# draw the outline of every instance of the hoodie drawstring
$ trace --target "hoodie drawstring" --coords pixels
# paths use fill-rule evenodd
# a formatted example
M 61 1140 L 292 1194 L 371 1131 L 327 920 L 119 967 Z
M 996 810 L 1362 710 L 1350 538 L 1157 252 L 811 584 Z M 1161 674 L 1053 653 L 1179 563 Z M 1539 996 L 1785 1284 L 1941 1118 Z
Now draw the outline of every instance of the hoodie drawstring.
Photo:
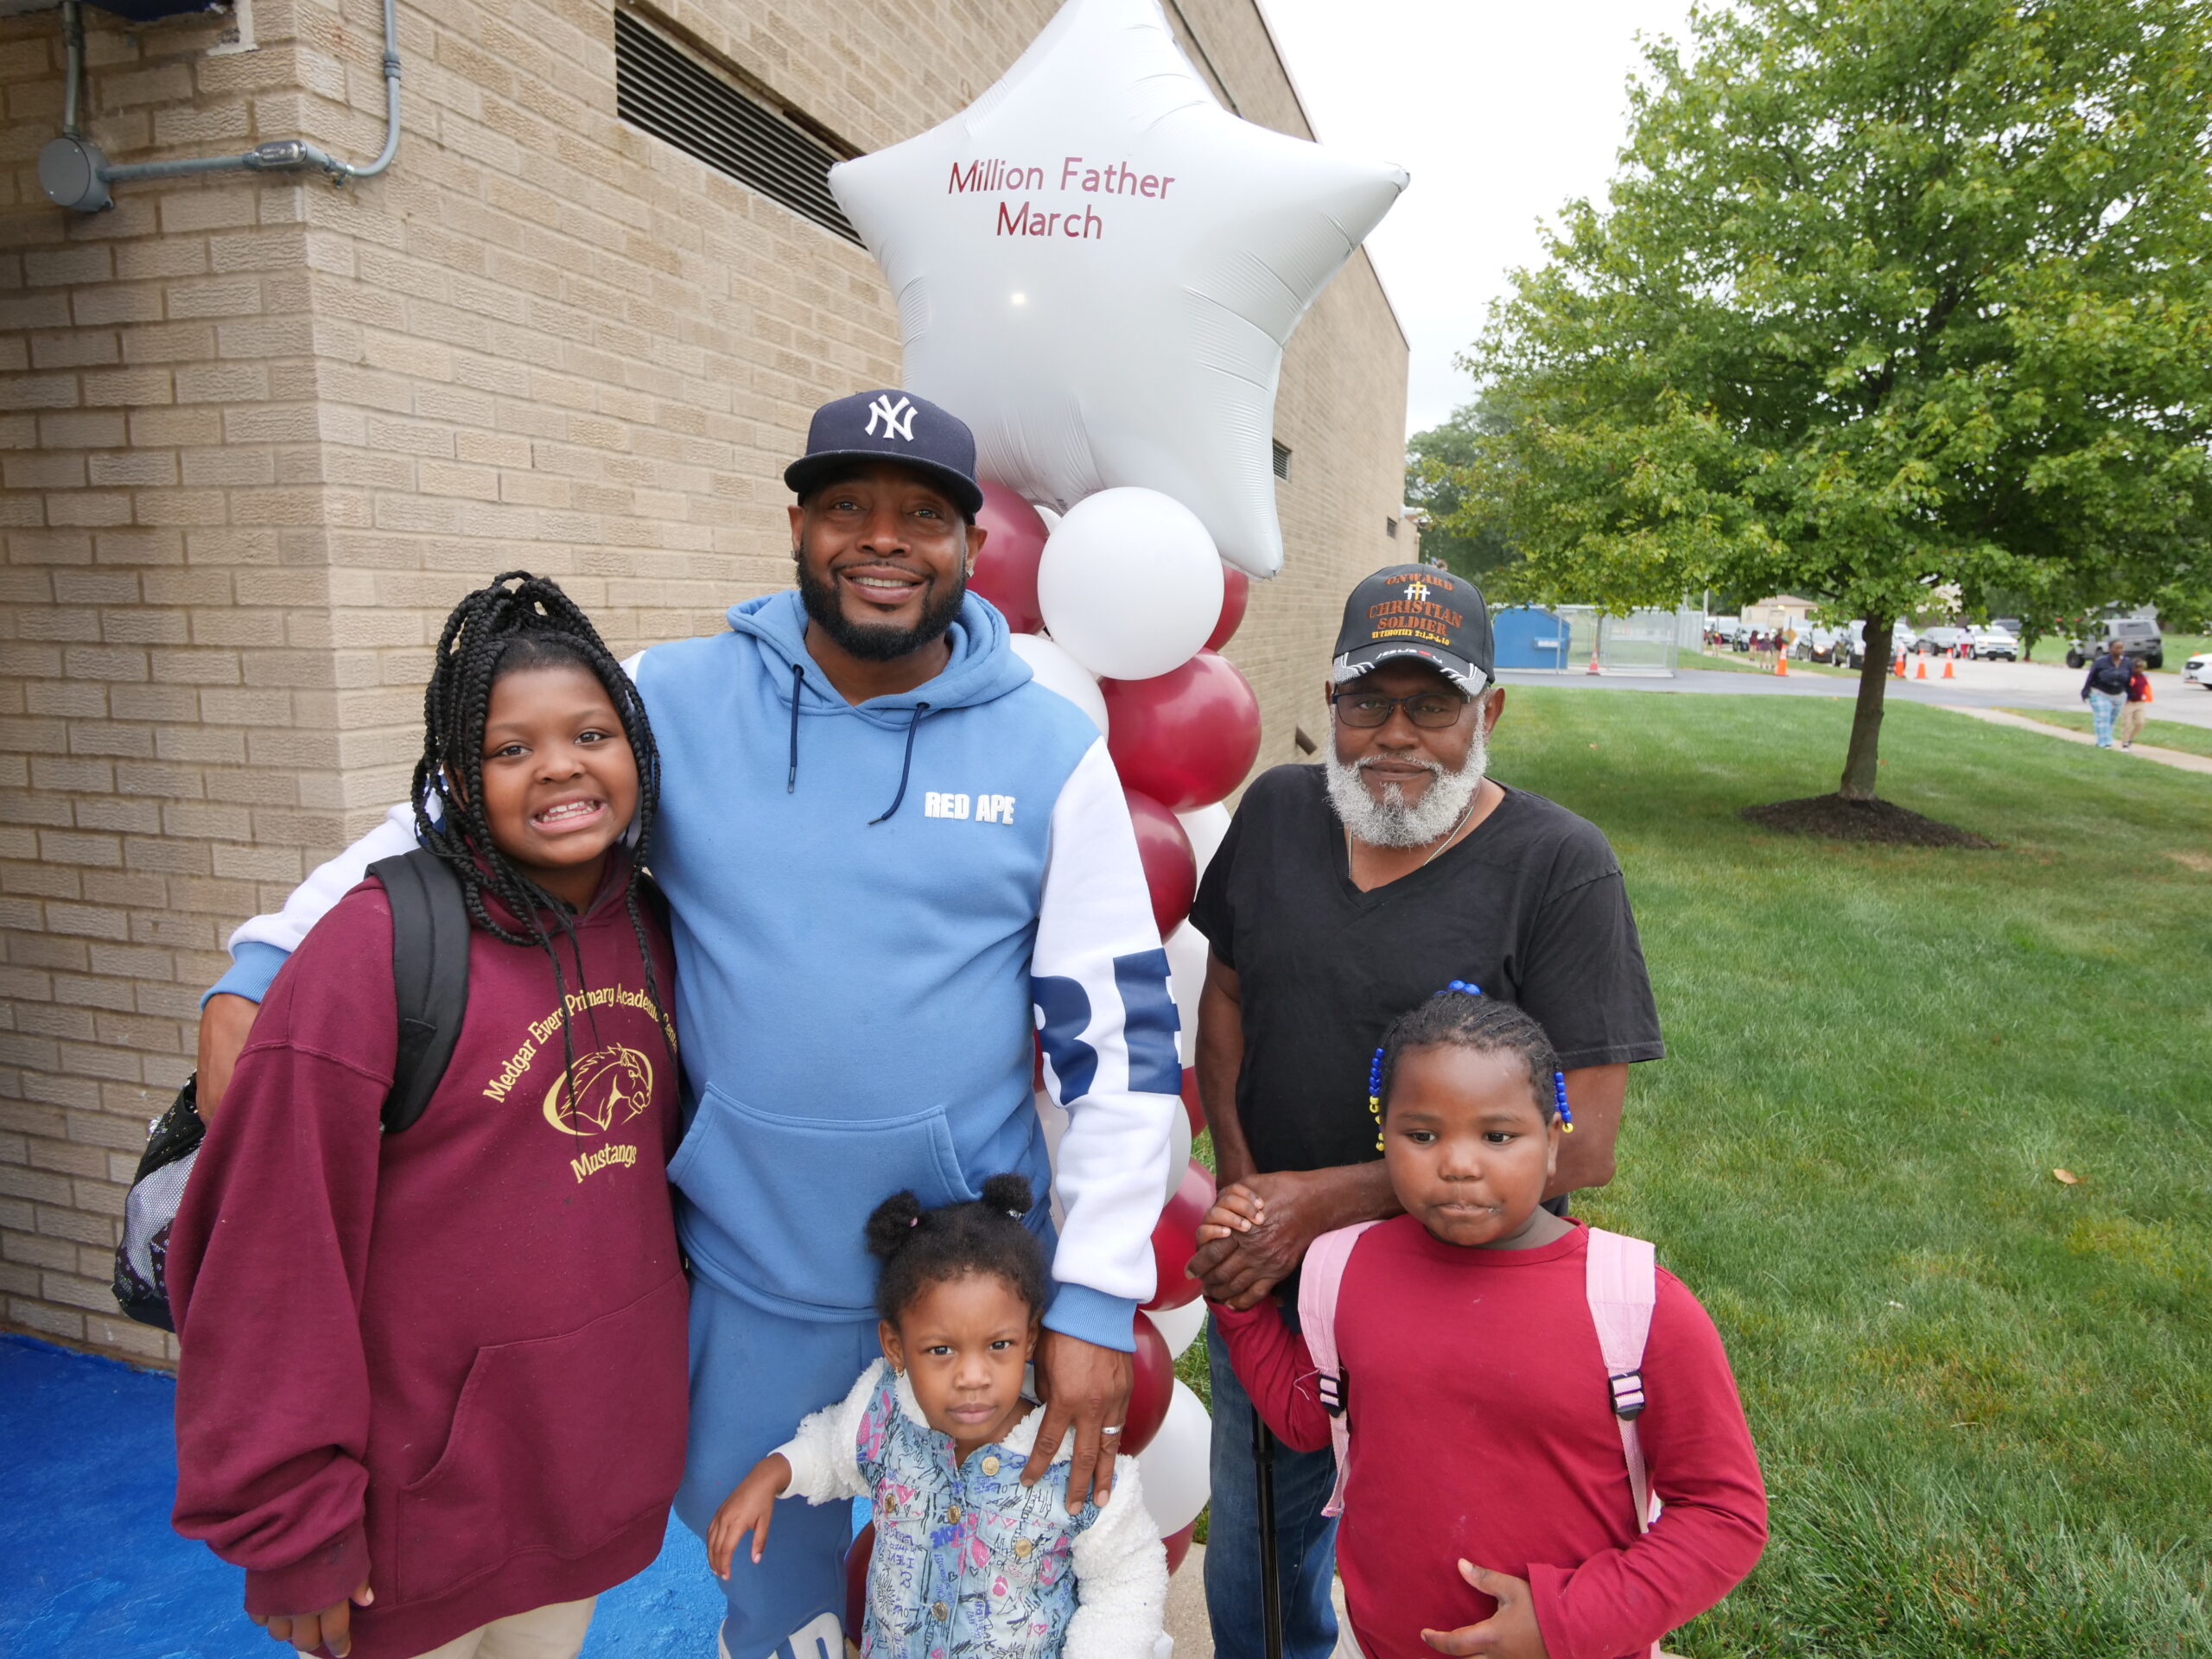
M 909 728 L 897 793 L 890 805 L 879 817 L 870 821 L 870 826 L 884 822 L 894 816 L 902 803 L 908 782 L 916 734 L 920 720 L 931 706 L 925 702 L 916 703 Z M 796 726 L 794 731 L 794 746 L 796 742 Z
M 793 664 L 791 669 L 793 678 L 787 784 L 787 794 L 794 792 L 798 763 L 799 717 L 799 700 L 804 677 L 804 670 L 802 664 Z

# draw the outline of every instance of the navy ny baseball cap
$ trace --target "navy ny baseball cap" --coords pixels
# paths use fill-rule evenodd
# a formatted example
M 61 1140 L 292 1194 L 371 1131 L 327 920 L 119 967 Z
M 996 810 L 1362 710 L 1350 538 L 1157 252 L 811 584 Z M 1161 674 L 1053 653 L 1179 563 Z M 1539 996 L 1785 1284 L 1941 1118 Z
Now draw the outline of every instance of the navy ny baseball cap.
M 890 461 L 910 467 L 938 486 L 971 521 L 982 505 L 983 495 L 975 476 L 976 446 L 971 430 L 963 421 L 932 403 L 897 389 L 859 392 L 822 405 L 811 418 L 806 453 L 785 469 L 784 481 L 800 498 L 839 474 L 874 462 Z
M 1341 685 L 1386 661 L 1411 658 L 1437 669 L 1470 696 L 1479 696 L 1494 677 L 1494 637 L 1484 596 L 1473 584 L 1439 567 L 1423 564 L 1389 566 L 1358 582 L 1347 601 L 1332 662 L 1332 682 Z

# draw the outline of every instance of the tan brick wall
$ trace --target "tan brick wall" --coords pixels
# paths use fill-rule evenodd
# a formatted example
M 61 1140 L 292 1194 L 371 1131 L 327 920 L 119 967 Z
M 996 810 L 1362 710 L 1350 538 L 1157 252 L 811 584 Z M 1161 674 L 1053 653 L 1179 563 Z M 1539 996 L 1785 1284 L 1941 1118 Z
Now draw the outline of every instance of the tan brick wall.
M 347 190 L 272 177 L 119 186 L 113 211 L 86 218 L 53 209 L 36 190 L 35 157 L 60 124 L 61 48 L 51 14 L 0 22 L 0 1319 L 158 1362 L 174 1348 L 113 1314 L 105 1287 L 123 1190 L 150 1117 L 188 1071 L 198 993 L 222 967 L 221 938 L 397 798 L 415 752 L 426 648 L 451 601 L 499 569 L 527 565 L 569 585 L 621 649 L 717 626 L 724 606 L 787 580 L 780 471 L 823 397 L 899 377 L 894 315 L 867 254 L 617 119 L 607 0 L 404 0 L 404 141 L 388 178 Z M 1363 256 L 1323 296 L 1292 342 L 1276 423 L 1294 461 L 1280 494 L 1289 557 L 1230 648 L 1262 696 L 1266 762 L 1291 758 L 1294 725 L 1320 732 L 1317 684 L 1349 582 L 1413 546 L 1382 534 L 1399 504 L 1406 348 Z M 363 159 L 382 141 L 378 0 L 256 0 L 258 51 L 211 57 L 208 24 L 124 28 L 90 10 L 89 131 L 116 161 L 202 153 L 296 135 Z M 656 15 L 861 150 L 938 121 L 987 87 L 1051 14 L 1049 0 L 979 7 L 950 0 L 664 0 Z M 1250 0 L 1181 0 L 1220 86 L 1249 118 L 1309 136 Z

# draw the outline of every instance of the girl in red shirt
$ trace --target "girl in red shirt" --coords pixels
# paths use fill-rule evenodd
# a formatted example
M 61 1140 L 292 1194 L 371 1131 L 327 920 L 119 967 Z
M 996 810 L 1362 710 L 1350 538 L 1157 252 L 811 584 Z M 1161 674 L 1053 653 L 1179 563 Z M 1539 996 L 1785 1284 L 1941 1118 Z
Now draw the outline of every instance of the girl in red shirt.
M 1720 1599 L 1758 1560 L 1766 1536 L 1764 1488 L 1726 1358 L 1710 1319 L 1689 1292 L 1662 1268 L 1642 1367 L 1647 1405 L 1637 1424 L 1662 1513 L 1642 1532 L 1585 1280 L 1588 1230 L 1540 1206 L 1562 1135 L 1553 1051 L 1537 1023 L 1513 1006 L 1454 988 L 1396 1020 L 1385 1037 L 1378 1084 L 1389 1176 L 1404 1215 L 1367 1230 L 1345 1262 L 1334 1321 L 1351 1448 L 1337 1554 L 1356 1637 L 1369 1659 L 1408 1659 L 1433 1651 L 1522 1659 L 1626 1659 Z M 1319 1451 L 1332 1437 L 1306 1341 L 1266 1302 L 1243 1313 L 1212 1304 L 1238 1375 L 1270 1429 L 1294 1448 Z M 1263 1208 L 1240 1184 L 1223 1192 L 1199 1231 L 1200 1243 L 1252 1226 Z

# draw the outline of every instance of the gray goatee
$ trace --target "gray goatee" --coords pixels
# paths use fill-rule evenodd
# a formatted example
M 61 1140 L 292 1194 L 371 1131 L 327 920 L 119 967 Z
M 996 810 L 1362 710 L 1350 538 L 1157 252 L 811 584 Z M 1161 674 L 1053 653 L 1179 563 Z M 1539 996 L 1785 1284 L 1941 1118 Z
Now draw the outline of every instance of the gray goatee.
M 1327 792 L 1332 808 L 1354 839 L 1370 845 L 1399 849 L 1423 847 L 1452 831 L 1486 775 L 1486 737 L 1478 724 L 1465 762 L 1455 772 L 1424 757 L 1391 757 L 1394 762 L 1407 761 L 1427 770 L 1432 779 L 1415 804 L 1408 805 L 1402 785 L 1390 784 L 1377 799 L 1361 776 L 1362 769 L 1380 758 L 1372 756 L 1351 766 L 1340 761 L 1332 747 L 1325 760 Z

